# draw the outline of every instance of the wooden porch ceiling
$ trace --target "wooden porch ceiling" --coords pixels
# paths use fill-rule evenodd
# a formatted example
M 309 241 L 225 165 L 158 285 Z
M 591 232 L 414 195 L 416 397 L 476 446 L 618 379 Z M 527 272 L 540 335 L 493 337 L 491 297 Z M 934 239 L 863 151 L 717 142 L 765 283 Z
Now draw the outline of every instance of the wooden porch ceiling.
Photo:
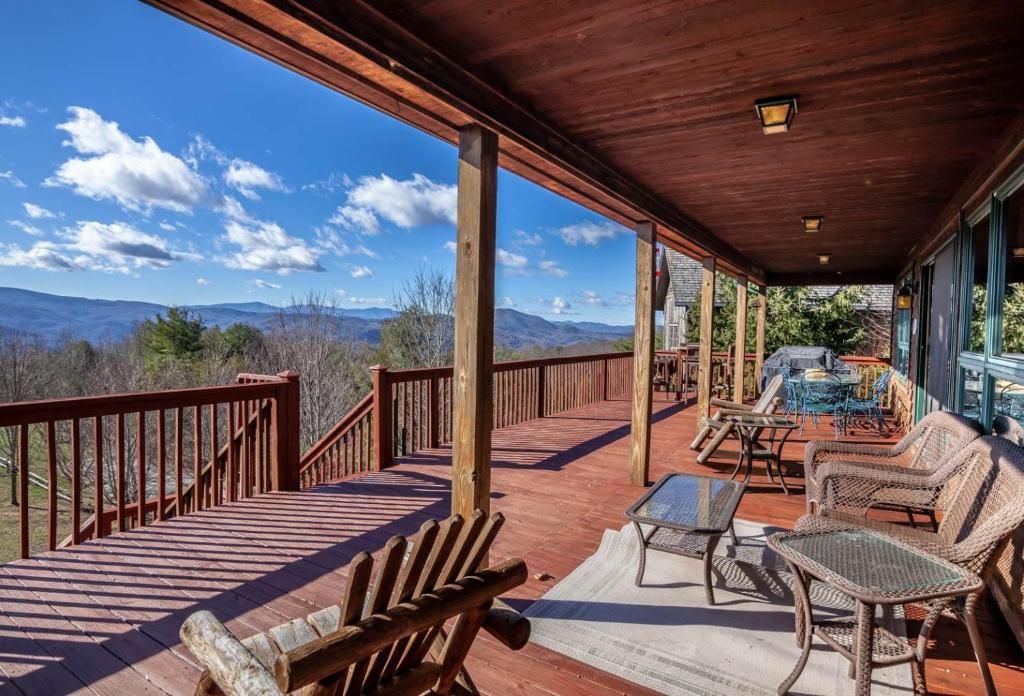
M 1002 134 L 1024 107 L 1024 8 L 1018 0 L 918 2 L 810 2 L 603 0 L 477 2 L 473 0 L 377 0 L 372 8 L 361 0 L 148 0 L 157 5 L 451 142 L 458 128 L 474 119 L 501 133 L 501 165 L 623 223 L 652 218 L 672 246 L 691 254 L 714 253 L 727 271 L 804 283 L 836 279 L 836 272 L 861 280 L 892 279 L 975 166 L 996 149 Z M 797 94 L 800 108 L 790 133 L 764 137 L 751 107 L 756 98 Z M 824 229 L 809 241 L 799 222 L 805 214 L 825 214 Z M 819 251 L 832 254 L 826 274 L 818 263 Z

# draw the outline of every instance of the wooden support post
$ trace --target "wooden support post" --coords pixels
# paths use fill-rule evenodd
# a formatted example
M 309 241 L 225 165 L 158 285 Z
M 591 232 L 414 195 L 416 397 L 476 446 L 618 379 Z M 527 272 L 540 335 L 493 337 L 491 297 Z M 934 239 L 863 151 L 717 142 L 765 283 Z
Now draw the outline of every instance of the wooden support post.
M 735 351 L 733 397 L 733 402 L 742 403 L 744 398 L 744 390 L 746 342 L 747 294 L 747 279 L 744 275 L 737 279 L 736 294 L 735 339 Z
M 300 406 L 299 373 L 295 371 L 285 371 L 276 375 L 285 381 L 280 389 L 272 410 L 272 424 L 271 429 L 273 440 L 272 448 L 273 458 L 271 473 L 271 491 L 299 491 L 300 428 L 299 413 Z M 211 433 L 211 440 L 216 444 L 216 430 Z M 214 428 L 217 421 L 212 420 Z M 212 495 L 217 495 L 213 490 Z
M 716 259 L 712 257 L 706 257 L 702 261 L 703 267 L 702 274 L 699 337 L 698 373 L 697 380 L 698 402 L 697 415 L 699 426 L 710 416 L 710 407 L 712 380 L 712 349 L 713 317 L 715 294 Z
M 765 332 L 767 301 L 767 287 L 763 285 L 758 286 L 757 301 L 756 336 L 755 345 L 755 382 L 756 390 L 760 395 L 762 372 L 765 354 Z
M 460 129 L 458 170 L 455 327 L 453 381 L 452 511 L 468 519 L 476 509 L 490 511 L 490 456 L 493 415 L 493 333 L 498 140 L 496 134 L 477 124 L 471 124 Z
M 656 242 L 655 224 L 644 221 L 636 225 L 636 281 L 634 359 L 634 376 L 632 408 L 630 478 L 632 485 L 647 486 L 650 456 L 651 420 L 653 389 L 652 377 L 654 354 L 654 310 Z
M 370 368 L 372 380 L 373 398 L 373 441 L 375 470 L 381 470 L 390 467 L 393 462 L 393 446 L 391 396 L 391 386 L 388 378 L 387 367 L 383 365 L 375 365 Z

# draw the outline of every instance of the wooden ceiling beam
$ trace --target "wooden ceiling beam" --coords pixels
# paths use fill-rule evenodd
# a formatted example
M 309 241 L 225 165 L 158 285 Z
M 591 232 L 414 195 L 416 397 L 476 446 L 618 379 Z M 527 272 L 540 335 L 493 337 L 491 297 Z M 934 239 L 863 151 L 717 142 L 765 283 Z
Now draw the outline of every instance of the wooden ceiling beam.
M 439 137 L 455 143 L 458 128 L 472 120 L 498 133 L 506 141 L 500 147 L 521 165 L 520 170 L 542 172 L 540 184 L 550 186 L 551 172 L 516 155 L 524 150 L 555 166 L 561 175 L 554 178 L 560 185 L 583 192 L 598 208 L 611 211 L 621 222 L 623 213 L 633 222 L 649 219 L 665 230 L 670 246 L 695 256 L 717 256 L 723 269 L 734 275 L 746 275 L 757 281 L 764 280 L 764 271 L 695 220 L 588 151 L 494 85 L 484 81 L 362 0 L 339 3 L 326 0 L 145 0 L 152 5 L 225 38 Z

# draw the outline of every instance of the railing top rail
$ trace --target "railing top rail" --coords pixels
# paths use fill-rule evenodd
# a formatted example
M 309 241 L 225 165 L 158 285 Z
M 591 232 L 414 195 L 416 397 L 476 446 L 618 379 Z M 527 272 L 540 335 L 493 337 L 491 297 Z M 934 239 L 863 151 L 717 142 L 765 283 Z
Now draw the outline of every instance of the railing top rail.
M 629 358 L 633 353 L 624 351 L 574 356 L 563 356 L 499 362 L 494 363 L 494 372 L 501 372 L 545 366 L 592 362 L 607 359 Z M 416 368 L 388 371 L 389 380 L 393 382 L 412 381 L 429 378 L 433 376 L 449 376 L 452 372 L 452 366 L 439 366 L 441 367 Z
M 280 382 L 255 382 L 246 384 L 236 384 L 150 392 L 124 393 L 0 404 L 0 427 L 130 413 L 247 400 L 274 398 L 280 387 Z

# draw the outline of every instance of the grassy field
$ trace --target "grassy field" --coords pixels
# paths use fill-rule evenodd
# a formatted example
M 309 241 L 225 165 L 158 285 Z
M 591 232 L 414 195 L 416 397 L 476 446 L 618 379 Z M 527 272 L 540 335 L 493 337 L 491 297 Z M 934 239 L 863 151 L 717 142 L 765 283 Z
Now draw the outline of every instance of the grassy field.
M 19 506 L 9 504 L 10 474 L 4 471 L 0 475 L 0 561 L 5 563 L 18 558 L 20 546 L 19 523 Z M 29 485 L 29 525 L 30 553 L 35 554 L 47 550 L 47 518 L 48 510 L 47 493 L 44 489 Z M 58 515 L 57 540 L 59 544 L 71 531 L 70 503 L 58 500 Z M 45 471 L 34 466 L 32 470 L 45 475 Z M 61 489 L 69 489 L 67 482 L 60 482 Z

